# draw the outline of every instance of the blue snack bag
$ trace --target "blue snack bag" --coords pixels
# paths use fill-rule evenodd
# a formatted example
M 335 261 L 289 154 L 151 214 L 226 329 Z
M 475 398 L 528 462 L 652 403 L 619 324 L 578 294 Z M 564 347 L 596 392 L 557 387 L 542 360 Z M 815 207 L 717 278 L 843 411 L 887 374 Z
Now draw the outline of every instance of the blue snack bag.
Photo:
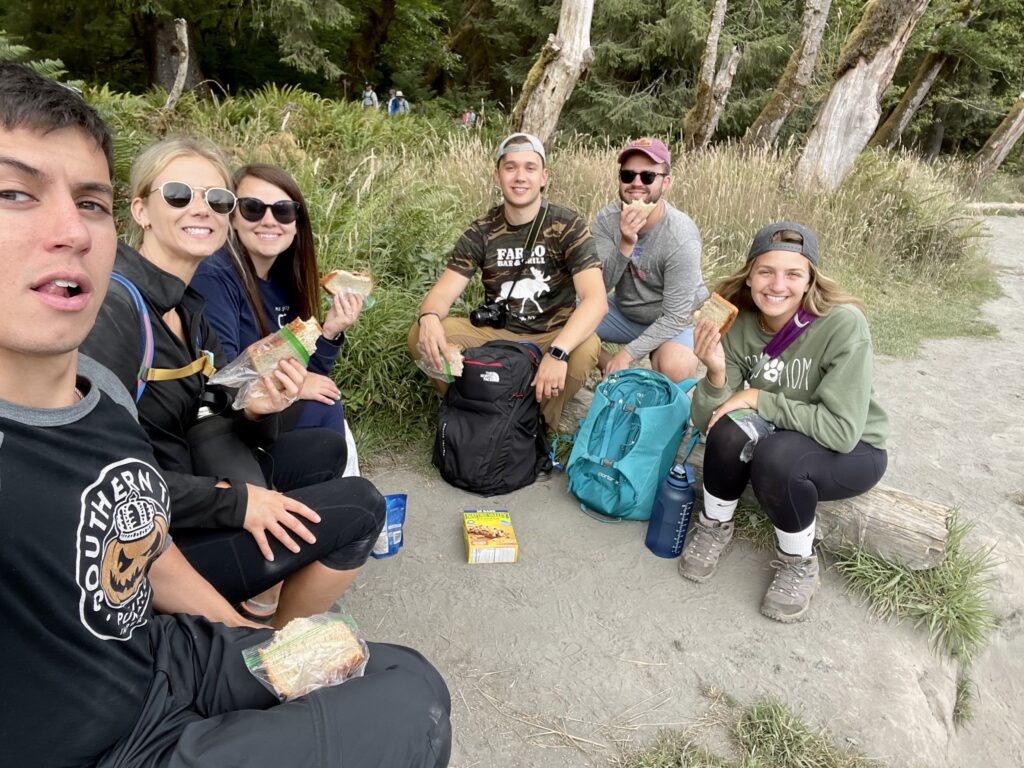
M 407 494 L 393 494 L 384 496 L 387 508 L 385 524 L 370 555 L 377 559 L 383 559 L 394 555 L 401 549 L 403 542 L 403 529 L 406 516 Z

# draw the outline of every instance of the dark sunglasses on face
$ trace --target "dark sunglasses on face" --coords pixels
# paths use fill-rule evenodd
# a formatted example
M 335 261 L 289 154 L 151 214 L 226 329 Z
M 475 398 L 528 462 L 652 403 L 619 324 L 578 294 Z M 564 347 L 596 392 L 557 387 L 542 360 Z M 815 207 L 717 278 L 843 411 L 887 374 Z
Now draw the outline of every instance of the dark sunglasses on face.
M 633 182 L 635 178 L 639 175 L 642 184 L 647 185 L 652 185 L 657 177 L 662 177 L 670 175 L 664 172 L 644 171 L 635 171 L 623 169 L 619 171 L 619 178 L 622 184 L 629 184 Z
M 238 210 L 243 218 L 251 222 L 259 222 L 264 216 L 265 212 L 269 207 L 274 218 L 281 224 L 290 224 L 296 221 L 301 205 L 297 201 L 289 200 L 282 200 L 269 204 L 257 198 L 251 197 L 243 197 L 238 199 Z
M 173 181 L 166 181 L 156 189 L 149 190 L 153 192 L 159 190 L 163 199 L 169 206 L 180 209 L 188 207 L 192 201 L 195 192 L 201 192 L 203 198 L 210 210 L 217 214 L 224 215 L 230 214 L 234 209 L 236 204 L 236 197 L 230 190 L 218 187 L 203 188 L 199 187 L 194 188 L 183 182 Z

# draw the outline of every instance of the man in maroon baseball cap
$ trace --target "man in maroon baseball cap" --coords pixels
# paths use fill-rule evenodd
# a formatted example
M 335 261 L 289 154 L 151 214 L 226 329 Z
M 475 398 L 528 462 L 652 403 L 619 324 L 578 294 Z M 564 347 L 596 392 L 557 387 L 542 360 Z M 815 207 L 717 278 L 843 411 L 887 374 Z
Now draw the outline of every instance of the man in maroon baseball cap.
M 693 220 L 663 199 L 672 184 L 671 153 L 662 140 L 645 136 L 630 143 L 618 154 L 618 198 L 598 212 L 591 229 L 602 265 L 605 287 L 608 292 L 608 313 L 596 331 L 602 341 L 624 345 L 614 356 L 602 349 L 599 365 L 604 375 L 633 366 L 636 361 L 650 354 L 652 367 L 677 382 L 695 375 L 697 360 L 693 352 L 693 312 L 708 295 L 700 273 L 701 237 Z

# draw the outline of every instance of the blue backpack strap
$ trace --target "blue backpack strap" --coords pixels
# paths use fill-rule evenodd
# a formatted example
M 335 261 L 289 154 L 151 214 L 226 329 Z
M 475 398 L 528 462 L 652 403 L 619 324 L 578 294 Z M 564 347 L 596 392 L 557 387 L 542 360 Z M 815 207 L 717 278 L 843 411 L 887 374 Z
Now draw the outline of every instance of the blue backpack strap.
M 140 365 L 137 376 L 137 390 L 135 396 L 135 402 L 139 401 L 145 389 L 147 373 L 152 366 L 154 355 L 154 347 L 152 325 L 148 310 L 137 287 L 127 278 L 116 272 L 111 272 L 111 278 L 123 286 L 128 292 L 134 304 L 137 318 L 140 324 Z

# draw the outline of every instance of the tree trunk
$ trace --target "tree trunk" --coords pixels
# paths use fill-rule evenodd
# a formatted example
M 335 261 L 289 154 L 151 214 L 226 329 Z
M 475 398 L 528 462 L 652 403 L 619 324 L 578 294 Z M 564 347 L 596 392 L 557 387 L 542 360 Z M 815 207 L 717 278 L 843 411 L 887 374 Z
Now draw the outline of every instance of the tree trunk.
M 775 142 L 783 124 L 800 102 L 813 76 L 824 31 L 832 0 L 805 0 L 802 33 L 800 43 L 794 50 L 772 96 L 743 137 L 742 144 L 747 147 L 770 146 Z
M 894 148 L 899 144 L 902 135 L 929 93 L 934 84 L 940 76 L 948 76 L 950 66 L 956 58 L 945 52 L 934 52 L 927 55 L 922 61 L 911 83 L 893 111 L 869 142 L 869 147 Z M 981 0 L 971 0 L 962 7 L 962 15 L 956 24 L 961 27 L 967 27 Z M 937 33 L 933 38 L 932 43 L 939 43 L 939 37 Z
M 929 133 L 927 143 L 922 154 L 927 163 L 935 160 L 941 152 L 945 134 L 946 121 L 950 108 L 948 103 L 936 104 L 933 109 L 933 121 Z
M 158 21 L 155 29 L 153 46 L 150 52 L 150 64 L 151 80 L 153 85 L 162 88 L 170 93 L 174 90 L 182 68 L 180 64 L 183 58 L 187 61 L 181 91 L 191 91 L 204 79 L 199 66 L 193 29 L 183 19 L 186 29 L 184 51 L 179 38 L 178 19 L 167 19 Z
M 1013 148 L 1024 132 L 1024 93 L 1021 93 L 1019 99 L 974 158 L 973 180 L 976 187 L 987 181 Z
M 930 0 L 869 0 L 861 20 L 848 39 L 841 54 L 835 83 L 817 115 L 809 133 L 806 147 L 795 167 L 794 181 L 797 186 L 814 191 L 834 191 L 842 182 L 877 127 L 881 114 L 880 98 L 889 85 L 912 32 Z
M 577 82 L 593 60 L 594 54 L 590 44 L 590 33 L 594 0 L 563 0 L 557 33 L 549 38 L 528 74 L 513 114 L 513 123 L 519 130 L 533 134 L 545 144 L 554 132 L 563 106 L 570 96 Z
M 380 52 L 387 41 L 396 16 L 396 0 L 383 0 L 383 2 L 370 4 L 367 15 L 350 49 L 348 64 L 345 68 L 360 79 L 359 88 L 360 92 L 366 80 L 370 80 L 380 58 Z
M 700 73 L 695 104 L 686 115 L 683 122 L 684 146 L 689 149 L 700 149 L 706 146 L 713 134 L 730 87 L 739 55 L 735 46 L 726 62 L 716 76 L 716 68 L 718 57 L 718 43 L 724 23 L 728 0 L 715 0 Z
M 165 103 L 165 109 L 173 109 L 177 101 L 182 95 L 188 71 L 189 51 L 190 47 L 188 43 L 187 23 L 184 19 L 178 18 L 174 20 L 178 53 L 177 73 L 172 87 Z
M 896 147 L 900 141 L 903 133 L 913 118 L 951 57 L 943 53 L 931 53 L 924 58 L 919 66 L 914 78 L 893 111 L 871 139 L 868 146 L 888 149 Z

